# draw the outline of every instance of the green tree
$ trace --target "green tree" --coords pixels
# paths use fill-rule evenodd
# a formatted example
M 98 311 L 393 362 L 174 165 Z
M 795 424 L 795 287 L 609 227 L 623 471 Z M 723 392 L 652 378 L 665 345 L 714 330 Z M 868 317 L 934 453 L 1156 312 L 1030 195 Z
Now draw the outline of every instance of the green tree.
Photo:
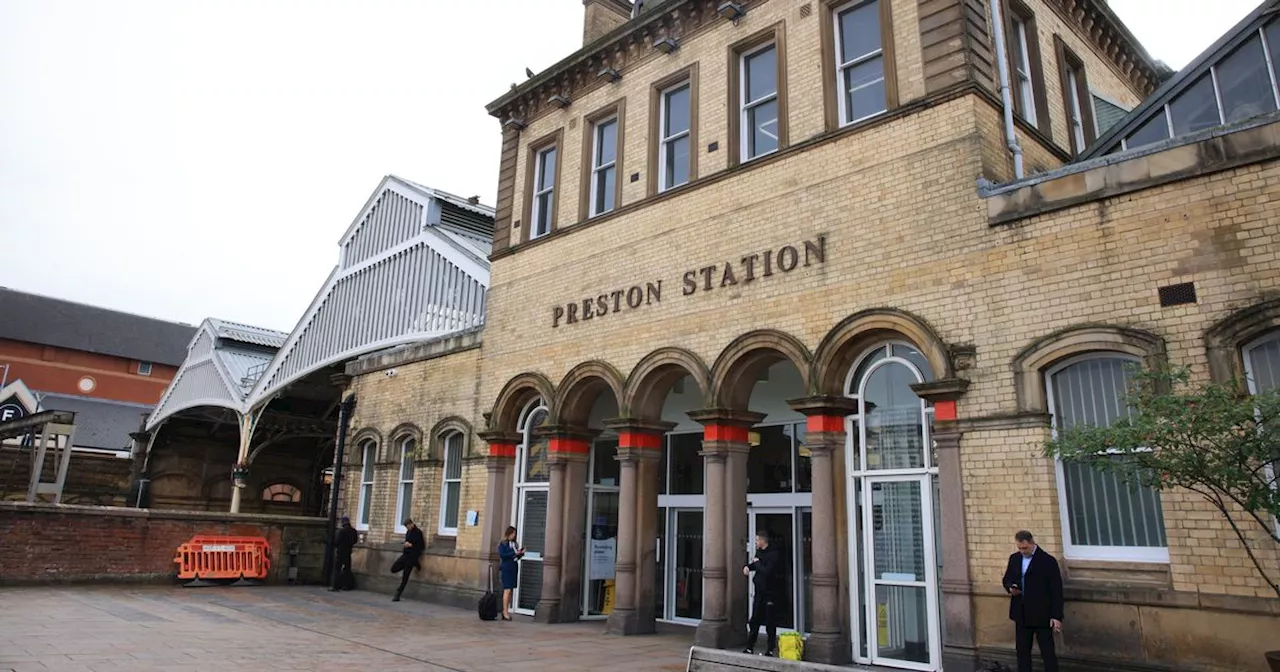
M 1224 515 L 1260 575 L 1280 598 L 1280 585 L 1264 567 L 1246 530 L 1256 524 L 1275 544 L 1280 544 L 1276 521 L 1280 514 L 1280 392 L 1273 391 L 1247 396 L 1236 383 L 1191 386 L 1187 369 L 1134 371 L 1128 399 L 1129 415 L 1106 427 L 1080 425 L 1060 431 L 1045 446 L 1045 454 L 1069 462 L 1085 463 L 1099 469 L 1116 473 L 1131 486 L 1143 485 L 1159 490 L 1183 488 L 1201 496 Z

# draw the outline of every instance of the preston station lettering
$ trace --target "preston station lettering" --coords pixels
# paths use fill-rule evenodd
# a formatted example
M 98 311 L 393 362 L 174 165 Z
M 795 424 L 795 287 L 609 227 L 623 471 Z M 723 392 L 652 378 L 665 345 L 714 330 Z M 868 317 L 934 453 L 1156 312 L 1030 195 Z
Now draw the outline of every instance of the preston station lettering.
M 826 238 L 824 234 L 796 245 L 785 245 L 780 248 L 747 255 L 735 262 L 731 261 L 716 263 L 685 271 L 680 278 L 681 297 L 749 283 L 811 266 L 824 264 L 826 259 Z M 582 299 L 553 307 L 553 327 L 601 318 L 610 314 L 637 309 L 662 302 L 664 284 L 662 278 L 623 288 L 611 289 Z

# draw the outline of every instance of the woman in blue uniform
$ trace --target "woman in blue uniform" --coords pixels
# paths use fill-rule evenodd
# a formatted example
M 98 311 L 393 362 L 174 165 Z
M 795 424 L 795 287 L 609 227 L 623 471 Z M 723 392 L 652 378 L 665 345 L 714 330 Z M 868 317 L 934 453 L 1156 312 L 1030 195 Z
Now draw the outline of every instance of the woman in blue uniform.
M 501 561 L 500 568 L 500 576 L 503 590 L 501 619 L 507 621 L 511 621 L 510 610 L 513 591 L 517 586 L 519 561 L 525 553 L 525 549 L 519 547 L 516 541 L 517 529 L 513 526 L 508 526 L 498 547 L 498 553 Z

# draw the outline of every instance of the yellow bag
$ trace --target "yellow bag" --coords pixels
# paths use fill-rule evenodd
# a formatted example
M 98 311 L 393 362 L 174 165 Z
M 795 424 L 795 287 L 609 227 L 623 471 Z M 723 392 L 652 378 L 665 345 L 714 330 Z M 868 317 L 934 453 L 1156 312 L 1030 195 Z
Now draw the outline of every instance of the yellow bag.
M 778 639 L 778 654 L 781 659 L 797 661 L 802 660 L 804 644 L 802 636 L 797 632 L 784 632 L 779 634 Z

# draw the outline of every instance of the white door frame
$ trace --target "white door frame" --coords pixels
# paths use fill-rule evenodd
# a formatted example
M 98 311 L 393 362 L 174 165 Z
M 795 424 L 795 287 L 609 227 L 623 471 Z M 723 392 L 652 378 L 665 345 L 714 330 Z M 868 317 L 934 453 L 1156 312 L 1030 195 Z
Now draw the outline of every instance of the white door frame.
M 798 506 L 750 506 L 748 510 L 748 531 L 749 558 L 755 553 L 754 540 L 757 530 L 756 515 L 788 515 L 791 519 L 791 538 L 787 540 L 787 548 L 789 552 L 788 562 L 792 572 L 790 604 L 793 625 L 800 622 L 802 592 L 799 588 L 799 573 L 803 571 L 799 547 L 796 542 L 800 538 Z M 754 602 L 754 582 L 748 579 L 748 620 L 751 616 L 750 609 Z M 778 632 L 798 632 L 799 628 L 780 628 Z
M 674 623 L 689 625 L 696 625 L 701 622 L 701 618 L 678 617 L 675 614 L 676 608 L 676 542 L 677 518 L 680 513 L 698 513 L 702 516 L 705 530 L 705 508 L 699 507 L 684 507 L 672 506 L 668 509 L 667 542 L 667 551 L 665 567 L 667 574 L 664 581 L 667 598 L 664 602 L 664 620 Z

